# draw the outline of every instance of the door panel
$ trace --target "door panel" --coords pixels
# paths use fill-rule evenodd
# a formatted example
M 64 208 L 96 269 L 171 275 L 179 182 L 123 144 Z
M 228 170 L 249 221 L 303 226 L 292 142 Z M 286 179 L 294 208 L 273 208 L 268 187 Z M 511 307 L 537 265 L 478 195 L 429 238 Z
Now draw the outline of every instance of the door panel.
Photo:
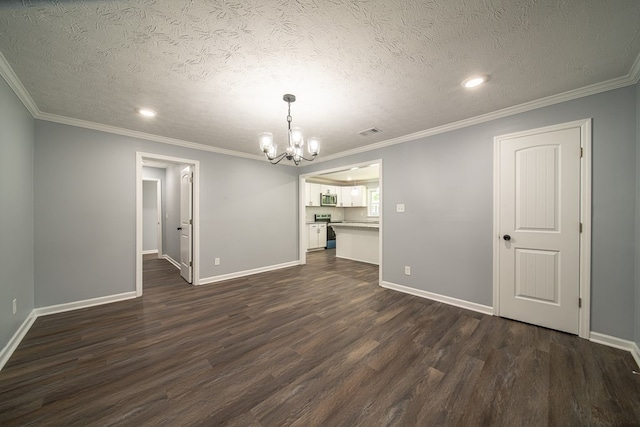
M 181 229 L 180 242 L 180 257 L 181 275 L 188 283 L 192 283 L 192 193 L 192 178 L 191 167 L 186 167 L 181 172 L 180 201 L 180 225 Z
M 579 322 L 580 212 L 580 128 L 570 128 L 500 140 L 499 219 L 499 230 L 501 237 L 498 254 L 499 258 L 499 312 L 501 316 L 577 334 Z

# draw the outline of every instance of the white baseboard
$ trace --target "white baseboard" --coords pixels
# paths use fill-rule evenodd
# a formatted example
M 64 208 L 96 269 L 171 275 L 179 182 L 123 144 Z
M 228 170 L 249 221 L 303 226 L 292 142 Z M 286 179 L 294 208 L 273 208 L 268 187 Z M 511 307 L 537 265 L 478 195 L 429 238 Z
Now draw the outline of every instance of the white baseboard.
M 157 249 L 153 249 L 151 250 L 143 250 L 142 253 L 144 255 L 153 254 L 157 254 L 158 252 L 158 250 Z
M 17 330 L 9 341 L 5 346 L 0 352 L 0 371 L 2 369 L 16 349 L 35 321 L 37 317 L 34 309 L 30 313 Z
M 135 291 L 129 292 L 101 297 L 85 300 L 61 304 L 39 308 L 34 309 L 37 317 L 86 308 L 104 304 L 126 300 L 136 298 L 136 293 Z
M 379 262 L 374 262 L 366 260 L 349 257 L 341 256 L 337 256 L 336 254 L 336 258 L 344 259 L 361 262 L 374 265 L 379 265 Z
M 451 297 L 409 287 L 389 282 L 382 281 L 380 286 L 393 290 L 432 300 L 454 306 L 489 315 L 493 315 L 493 307 L 483 305 Z
M 590 332 L 589 340 L 593 342 L 628 351 L 630 352 L 640 369 L 640 350 L 635 342 L 622 339 L 604 334 L 595 332 Z
M 168 255 L 164 254 L 166 255 L 163 255 L 163 258 L 170 262 L 172 264 L 178 269 L 180 269 L 180 264 L 174 260 Z
M 231 279 L 243 277 L 260 273 L 265 272 L 286 268 L 299 265 L 299 260 L 290 262 L 257 268 L 249 270 L 242 271 L 205 278 L 201 278 L 198 285 L 204 285 Z
M 25 320 L 14 334 L 7 344 L 0 352 L 0 370 L 2 369 L 16 349 L 35 321 L 38 317 L 80 309 L 115 302 L 131 299 L 136 297 L 136 291 L 113 295 L 68 303 L 33 309 Z

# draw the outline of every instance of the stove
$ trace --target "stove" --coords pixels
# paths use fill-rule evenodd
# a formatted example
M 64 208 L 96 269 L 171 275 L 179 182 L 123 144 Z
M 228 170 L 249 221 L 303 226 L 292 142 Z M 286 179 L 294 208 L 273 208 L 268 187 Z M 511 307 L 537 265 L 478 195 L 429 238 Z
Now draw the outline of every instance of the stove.
M 336 247 L 336 237 L 335 232 L 329 224 L 331 221 L 331 214 L 315 214 L 314 217 L 315 222 L 327 222 L 327 244 L 326 248 L 331 249 Z

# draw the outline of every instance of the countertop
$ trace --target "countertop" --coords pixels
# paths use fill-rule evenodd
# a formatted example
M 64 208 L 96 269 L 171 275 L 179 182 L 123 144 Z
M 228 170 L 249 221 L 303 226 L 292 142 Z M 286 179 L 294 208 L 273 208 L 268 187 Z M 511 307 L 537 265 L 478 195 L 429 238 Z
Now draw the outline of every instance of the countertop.
M 346 222 L 342 222 L 330 223 L 331 226 L 335 228 L 336 227 L 340 227 L 361 228 L 370 228 L 379 229 L 379 223 L 371 222 L 352 222 L 344 221 Z

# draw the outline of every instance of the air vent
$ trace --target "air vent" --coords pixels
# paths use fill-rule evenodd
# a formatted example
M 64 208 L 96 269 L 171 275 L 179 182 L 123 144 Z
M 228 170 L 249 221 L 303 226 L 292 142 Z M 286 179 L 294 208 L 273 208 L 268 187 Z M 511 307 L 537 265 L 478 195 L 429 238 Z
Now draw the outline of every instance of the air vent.
M 359 135 L 364 136 L 368 136 L 377 133 L 381 132 L 381 130 L 377 128 L 372 128 L 364 130 L 358 132 Z

